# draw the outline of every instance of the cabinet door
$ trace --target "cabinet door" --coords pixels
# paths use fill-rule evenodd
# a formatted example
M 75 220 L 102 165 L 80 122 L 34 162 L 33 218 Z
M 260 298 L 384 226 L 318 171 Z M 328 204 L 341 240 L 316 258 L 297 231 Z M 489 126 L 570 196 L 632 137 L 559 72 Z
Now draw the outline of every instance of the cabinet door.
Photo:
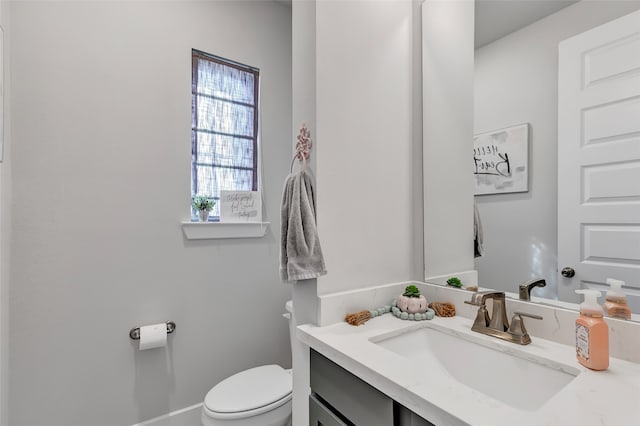
M 310 379 L 311 389 L 336 411 L 349 421 L 358 426 L 393 426 L 393 400 L 378 390 L 312 349 L 310 353 Z
M 309 397 L 309 426 L 347 426 L 347 424 L 342 421 L 327 408 L 312 394 Z
M 424 419 L 405 407 L 398 404 L 397 405 L 395 420 L 395 425 L 400 426 L 435 426 L 434 424 Z

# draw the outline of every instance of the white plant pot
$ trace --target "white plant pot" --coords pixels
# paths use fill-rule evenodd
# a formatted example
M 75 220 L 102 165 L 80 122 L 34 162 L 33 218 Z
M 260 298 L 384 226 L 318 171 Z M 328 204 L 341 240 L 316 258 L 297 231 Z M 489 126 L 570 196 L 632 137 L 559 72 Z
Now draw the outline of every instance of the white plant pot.
M 208 222 L 209 212 L 208 210 L 200 210 L 198 211 L 199 221 L 202 222 Z
M 401 294 L 397 299 L 397 306 L 402 312 L 413 313 L 425 313 L 428 308 L 428 303 L 425 297 L 422 294 L 418 297 L 408 297 Z

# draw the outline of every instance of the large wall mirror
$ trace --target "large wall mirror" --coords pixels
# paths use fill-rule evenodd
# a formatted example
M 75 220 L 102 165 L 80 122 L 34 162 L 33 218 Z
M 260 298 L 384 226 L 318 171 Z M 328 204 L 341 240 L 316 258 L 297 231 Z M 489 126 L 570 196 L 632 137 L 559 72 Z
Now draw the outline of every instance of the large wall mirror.
M 566 204 L 558 201 L 558 189 L 566 175 L 559 167 L 558 153 L 564 141 L 558 137 L 559 43 L 640 9 L 640 1 L 507 1 L 475 0 L 476 32 L 474 82 L 474 134 L 482 134 L 528 123 L 528 190 L 519 192 L 506 192 L 474 196 L 483 229 L 483 253 L 475 261 L 479 285 L 518 294 L 518 285 L 535 278 L 545 279 L 546 287 L 533 289 L 533 300 L 544 303 L 565 302 L 559 305 L 576 308 L 578 300 L 573 289 L 588 287 L 604 290 L 605 273 L 600 271 L 596 279 L 588 278 L 590 265 L 624 265 L 624 272 L 610 271 L 611 277 L 625 280 L 629 303 L 635 313 L 634 319 L 640 319 L 640 180 L 628 180 L 640 177 L 640 111 L 637 100 L 640 95 L 630 91 L 621 99 L 609 102 L 590 121 L 577 123 L 580 139 L 591 131 L 592 139 L 580 144 L 602 147 L 608 152 L 620 151 L 622 157 L 609 161 L 600 168 L 582 169 L 577 191 L 584 196 L 576 204 L 587 205 L 588 192 L 604 187 L 610 174 L 625 175 L 628 183 L 618 196 L 597 196 L 592 200 L 595 205 L 609 205 L 609 209 L 629 208 L 623 226 L 605 225 L 592 217 L 590 212 L 562 211 Z M 621 43 L 615 41 L 611 50 L 591 50 L 600 55 L 601 64 L 609 69 L 596 84 L 606 91 L 605 82 L 626 79 L 630 85 L 640 86 L 640 55 L 621 55 L 614 52 Z M 564 216 L 586 216 L 582 224 L 575 225 L 577 232 L 567 232 L 557 221 Z M 611 128 L 614 119 L 625 116 L 615 135 L 596 134 L 598 129 Z M 575 258 L 565 260 L 558 242 L 559 234 L 562 243 L 574 245 Z M 640 38 L 637 34 L 625 39 L 632 52 L 640 51 Z M 595 60 L 588 64 L 588 55 L 581 54 L 581 65 L 591 66 L 591 74 L 599 72 Z M 594 248 L 596 244 L 613 244 L 615 248 L 598 252 Z M 574 268 L 574 277 L 565 277 L 559 272 L 565 267 Z M 580 114 L 583 118 L 596 109 L 583 107 Z M 471 174 L 472 141 L 469 146 L 469 169 Z M 585 86 L 584 78 L 576 74 L 575 81 Z M 619 253 L 615 260 L 609 253 Z

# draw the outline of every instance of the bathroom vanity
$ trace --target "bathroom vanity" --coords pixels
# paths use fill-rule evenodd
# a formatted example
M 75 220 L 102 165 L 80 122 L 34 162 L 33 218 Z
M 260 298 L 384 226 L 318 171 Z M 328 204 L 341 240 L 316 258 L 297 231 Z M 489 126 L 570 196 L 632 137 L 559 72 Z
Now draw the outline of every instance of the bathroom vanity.
M 588 370 L 577 363 L 573 344 L 555 342 L 552 335 L 541 337 L 531 322 L 532 344 L 519 345 L 471 331 L 473 307 L 456 304 L 462 314 L 452 318 L 437 317 L 430 321 L 404 321 L 387 314 L 377 317 L 358 327 L 342 322 L 320 327 L 306 324 L 297 328 L 297 338 L 312 349 L 310 375 L 312 392 L 310 399 L 311 424 L 338 425 L 346 424 L 395 425 L 563 425 L 599 425 L 620 426 L 637 424 L 640 414 L 637 403 L 640 392 L 640 363 L 611 356 L 610 369 L 602 372 Z M 553 329 L 566 328 L 561 317 L 574 313 L 558 311 L 550 307 L 535 307 Z M 450 293 L 453 298 L 469 297 L 467 292 Z M 614 341 L 612 345 L 622 347 Z
M 364 425 L 417 426 L 434 426 L 399 403 L 314 350 L 312 350 L 310 358 L 311 394 L 309 398 L 310 425 L 337 426 L 344 426 L 349 424 Z

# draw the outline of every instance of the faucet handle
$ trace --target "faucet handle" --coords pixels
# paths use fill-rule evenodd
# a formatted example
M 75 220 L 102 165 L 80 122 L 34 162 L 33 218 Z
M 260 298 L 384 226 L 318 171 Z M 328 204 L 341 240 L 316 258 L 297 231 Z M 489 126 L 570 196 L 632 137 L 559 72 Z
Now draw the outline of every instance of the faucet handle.
M 465 299 L 464 303 L 479 307 L 477 311 L 475 320 L 474 321 L 473 327 L 482 327 L 480 328 L 487 327 L 489 324 L 490 320 L 487 309 L 485 304 L 477 303 L 473 303 L 477 301 L 466 301 Z
M 486 291 L 482 291 L 474 292 L 471 296 L 471 301 L 465 301 L 465 303 L 478 306 L 484 305 L 487 299 L 492 298 L 490 299 L 499 298 L 504 298 L 505 294 L 506 293 L 502 292 L 491 290 Z
M 543 317 L 538 315 L 526 313 L 524 312 L 515 311 L 513 312 L 514 316 L 518 315 L 535 319 L 540 320 L 544 319 L 543 318 Z
M 525 336 L 530 341 L 527 330 L 526 330 L 523 318 L 521 317 L 527 317 L 540 320 L 544 318 L 541 316 L 522 312 L 514 311 L 510 326 L 508 332 L 516 336 Z

